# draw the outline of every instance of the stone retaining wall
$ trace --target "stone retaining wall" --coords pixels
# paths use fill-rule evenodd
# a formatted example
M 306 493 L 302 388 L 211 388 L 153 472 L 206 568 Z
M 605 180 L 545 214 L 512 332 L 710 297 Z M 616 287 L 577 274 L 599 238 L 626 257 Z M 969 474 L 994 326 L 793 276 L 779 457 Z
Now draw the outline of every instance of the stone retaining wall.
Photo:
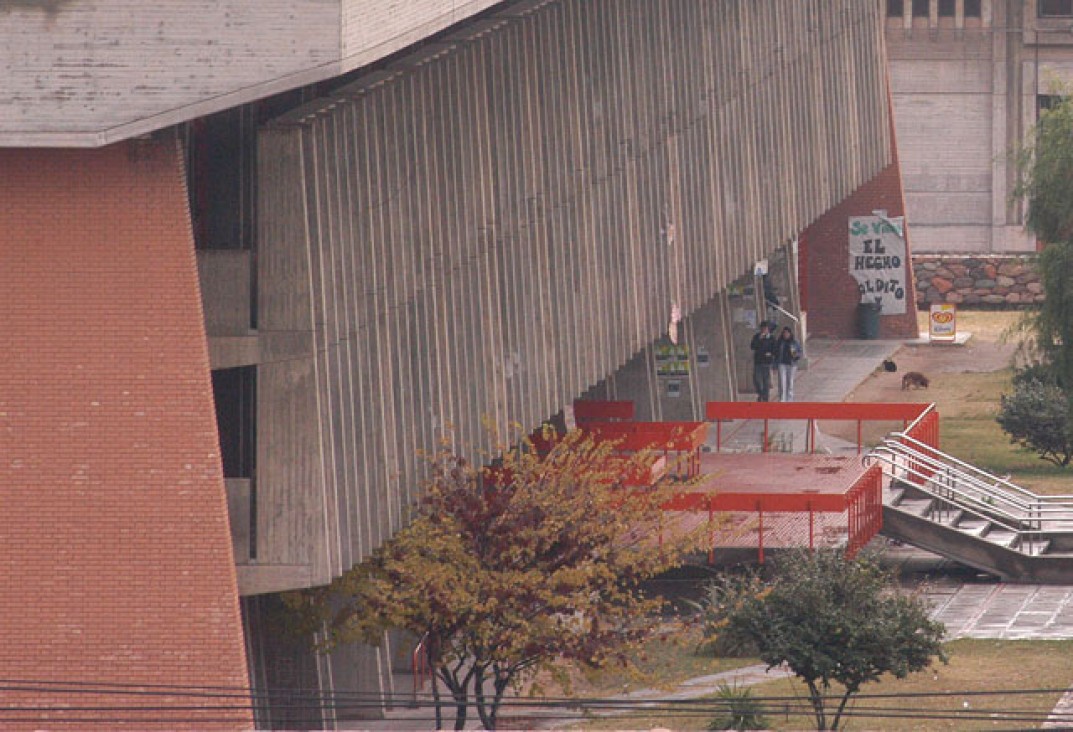
M 1019 308 L 1042 301 L 1044 296 L 1034 256 L 1013 256 L 919 255 L 913 257 L 913 263 L 918 307 L 938 303 L 952 303 L 974 306 Z

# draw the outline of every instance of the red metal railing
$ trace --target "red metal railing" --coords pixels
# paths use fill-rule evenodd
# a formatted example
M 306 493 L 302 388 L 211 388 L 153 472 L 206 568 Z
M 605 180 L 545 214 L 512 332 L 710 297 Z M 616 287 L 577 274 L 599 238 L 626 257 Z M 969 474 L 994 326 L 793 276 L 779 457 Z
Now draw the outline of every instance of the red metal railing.
M 616 452 L 631 453 L 647 451 L 662 454 L 666 461 L 668 473 L 678 477 L 694 477 L 699 473 L 701 451 L 707 440 L 709 425 L 704 422 L 598 422 L 579 426 L 580 430 L 598 441 L 607 441 L 613 443 Z
M 662 505 L 664 511 L 708 513 L 709 561 L 714 561 L 717 512 L 756 513 L 757 547 L 759 562 L 764 562 L 766 517 L 773 515 L 808 514 L 808 548 L 815 549 L 817 514 L 845 515 L 846 555 L 853 556 L 881 530 L 883 470 L 878 464 L 867 466 L 846 492 L 826 493 L 806 488 L 796 492 L 738 492 L 722 490 L 714 493 L 687 489 Z M 579 428 L 596 439 L 612 441 L 619 455 L 648 450 L 663 455 L 665 465 L 622 476 L 624 485 L 647 485 L 659 479 L 665 472 L 681 477 L 695 477 L 700 473 L 701 451 L 706 443 L 709 425 L 703 422 L 632 422 L 633 402 L 580 402 Z M 820 421 L 856 421 L 858 455 L 863 450 L 862 423 L 874 421 L 900 422 L 904 434 L 932 448 L 938 448 L 938 415 L 933 404 L 908 403 L 754 402 L 707 402 L 705 418 L 716 423 L 716 451 L 722 449 L 722 420 L 763 420 L 764 428 L 763 450 L 768 450 L 768 420 L 807 420 L 806 452 L 814 453 L 816 424 Z M 551 449 L 556 438 L 538 435 L 533 439 L 539 453 Z M 841 533 L 842 522 L 836 517 L 837 533 Z M 831 518 L 822 521 L 831 529 Z M 659 543 L 663 541 L 661 520 Z
M 706 407 L 706 420 L 716 422 L 716 451 L 722 450 L 722 422 L 729 420 L 763 420 L 762 450 L 766 452 L 769 444 L 768 427 L 770 420 L 805 420 L 808 424 L 806 435 L 806 452 L 814 452 L 816 443 L 815 437 L 816 423 L 821 420 L 836 421 L 855 421 L 857 425 L 857 450 L 859 455 L 863 450 L 862 424 L 869 421 L 901 421 L 903 429 L 917 421 L 930 409 L 934 411 L 933 405 L 909 403 L 792 402 L 707 402 Z M 938 425 L 937 416 L 934 425 L 935 443 L 937 447 Z M 929 422 L 928 427 L 921 427 L 925 431 L 932 428 Z
M 729 490 L 716 493 L 686 492 L 677 495 L 662 506 L 663 511 L 706 512 L 708 516 L 709 562 L 714 562 L 716 513 L 724 512 L 755 513 L 757 520 L 757 542 L 758 560 L 763 564 L 765 557 L 765 517 L 774 514 L 808 514 L 808 549 L 814 549 L 817 545 L 815 529 L 817 514 L 846 514 L 846 555 L 852 557 L 878 533 L 882 526 L 882 496 L 883 472 L 879 465 L 869 466 L 845 493 L 822 493 L 805 489 L 795 493 L 737 493 Z
M 924 456 L 933 459 L 932 463 L 927 463 L 923 461 L 912 461 L 909 467 L 909 474 L 916 476 L 920 481 L 925 481 L 936 471 L 930 466 L 941 456 L 938 452 L 939 442 L 939 418 L 935 405 L 931 404 L 903 431 L 905 435 L 921 444 L 911 445 Z M 910 444 L 905 440 L 901 440 L 905 444 Z
M 428 645 L 429 637 L 427 632 L 420 640 L 413 650 L 411 657 L 411 664 L 413 679 L 413 704 L 416 708 L 419 704 L 419 695 L 424 686 L 431 678 L 432 673 L 428 659 Z
M 880 465 L 873 463 L 855 483 L 847 494 L 848 524 L 848 532 L 846 552 L 847 557 L 852 558 L 882 529 L 882 500 L 883 472 Z

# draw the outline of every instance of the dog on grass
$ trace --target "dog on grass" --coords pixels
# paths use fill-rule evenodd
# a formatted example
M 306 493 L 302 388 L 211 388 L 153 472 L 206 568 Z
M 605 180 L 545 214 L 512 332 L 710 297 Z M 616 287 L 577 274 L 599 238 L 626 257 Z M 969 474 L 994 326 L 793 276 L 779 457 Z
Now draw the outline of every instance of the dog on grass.
M 910 387 L 917 388 L 928 388 L 930 385 L 930 380 L 923 374 L 919 372 L 913 371 L 905 373 L 902 379 L 902 389 L 907 391 Z

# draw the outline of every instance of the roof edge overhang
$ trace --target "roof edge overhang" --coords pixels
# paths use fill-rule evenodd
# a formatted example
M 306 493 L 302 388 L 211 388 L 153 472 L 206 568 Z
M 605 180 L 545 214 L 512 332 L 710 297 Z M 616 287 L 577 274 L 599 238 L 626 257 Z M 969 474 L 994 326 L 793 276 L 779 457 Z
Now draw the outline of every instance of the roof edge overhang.
M 499 3 L 472 0 L 465 9 L 456 8 L 378 44 L 318 66 L 207 98 L 113 126 L 79 131 L 64 130 L 44 131 L 29 129 L 0 130 L 0 148 L 96 148 L 147 135 L 180 124 L 311 84 L 334 78 L 377 62 L 441 32 Z

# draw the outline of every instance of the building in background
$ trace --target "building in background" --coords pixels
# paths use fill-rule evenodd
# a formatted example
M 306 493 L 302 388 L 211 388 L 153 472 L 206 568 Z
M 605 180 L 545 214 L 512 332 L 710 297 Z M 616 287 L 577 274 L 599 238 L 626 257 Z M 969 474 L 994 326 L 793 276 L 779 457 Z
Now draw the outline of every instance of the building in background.
M 857 0 L 680 0 L 554 0 L 386 3 L 373 0 L 205 0 L 133 6 L 122 0 L 55 0 L 1 7 L 6 98 L 0 104 L 0 316 L 9 348 L 0 363 L 0 542 L 5 558 L 0 640 L 8 678 L 39 682 L 6 703 L 26 707 L 24 728 L 69 722 L 74 699 L 98 708 L 79 725 L 179 728 L 318 727 L 380 709 L 323 693 L 398 694 L 413 639 L 388 637 L 376 648 L 353 647 L 323 658 L 280 631 L 281 592 L 326 584 L 363 558 L 400 526 L 422 474 L 417 452 L 434 446 L 451 423 L 461 444 L 482 445 L 481 418 L 536 427 L 586 392 L 635 399 L 642 417 L 700 419 L 708 399 L 735 399 L 747 390 L 748 337 L 762 318 L 850 337 L 864 288 L 852 275 L 850 224 L 904 213 L 890 122 L 881 7 Z M 905 306 L 883 312 L 881 333 L 889 338 L 916 333 L 911 284 L 901 263 Z
M 885 0 L 886 32 L 897 139 L 905 190 L 906 208 L 916 252 L 1002 254 L 1035 251 L 1035 239 L 1023 228 L 1022 208 L 1010 198 L 1016 182 L 1016 169 L 1009 154 L 1028 140 L 1039 113 L 1073 83 L 1073 3 L 1068 0 Z

